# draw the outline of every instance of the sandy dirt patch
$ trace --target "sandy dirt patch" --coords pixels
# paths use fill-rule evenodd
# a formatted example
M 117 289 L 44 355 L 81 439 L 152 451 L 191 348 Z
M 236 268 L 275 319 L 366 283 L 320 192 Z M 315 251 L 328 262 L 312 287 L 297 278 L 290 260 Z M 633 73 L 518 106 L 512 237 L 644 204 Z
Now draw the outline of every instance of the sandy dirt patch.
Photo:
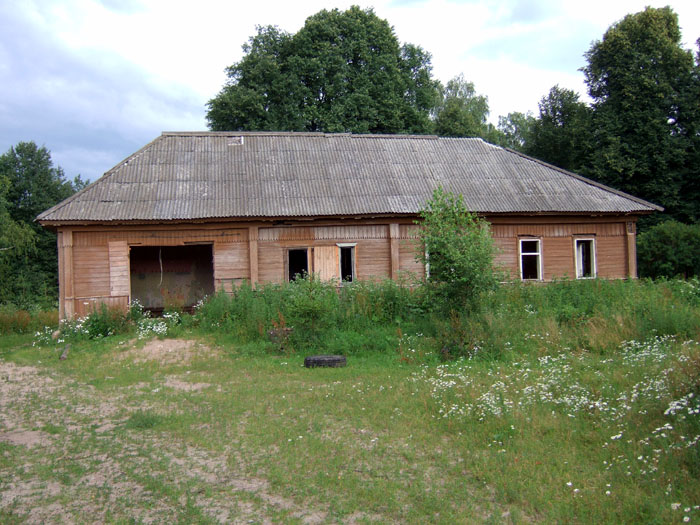
M 199 355 L 205 355 L 210 356 L 217 351 L 210 347 L 192 340 L 174 339 L 152 339 L 141 347 L 133 346 L 129 350 L 122 354 L 123 358 L 131 358 L 137 363 L 152 361 L 156 361 L 163 364 L 182 364 L 190 362 Z

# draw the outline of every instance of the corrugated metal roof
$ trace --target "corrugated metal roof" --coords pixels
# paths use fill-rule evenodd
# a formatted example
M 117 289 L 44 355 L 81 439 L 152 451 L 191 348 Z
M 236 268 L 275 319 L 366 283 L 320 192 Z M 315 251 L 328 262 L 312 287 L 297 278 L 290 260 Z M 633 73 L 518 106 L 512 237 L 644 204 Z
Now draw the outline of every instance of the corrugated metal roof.
M 184 132 L 164 134 L 110 170 L 101 178 L 82 191 L 41 214 L 38 221 L 85 221 L 174 220 L 261 217 L 334 216 L 378 214 L 416 214 L 438 186 L 463 195 L 467 207 L 475 213 L 643 213 L 662 209 L 652 204 L 520 154 L 473 138 L 440 138 L 432 136 L 397 136 L 264 132 Z

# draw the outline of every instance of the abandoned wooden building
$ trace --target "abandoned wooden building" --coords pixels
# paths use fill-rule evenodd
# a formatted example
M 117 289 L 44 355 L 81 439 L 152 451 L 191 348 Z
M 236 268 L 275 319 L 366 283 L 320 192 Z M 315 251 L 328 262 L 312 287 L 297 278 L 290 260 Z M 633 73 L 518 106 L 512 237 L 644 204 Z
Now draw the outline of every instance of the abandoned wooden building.
M 86 314 L 98 304 L 125 307 L 135 298 L 152 310 L 169 305 L 189 306 L 218 289 L 229 291 L 240 282 L 281 282 L 303 272 L 316 273 L 323 279 L 352 280 L 397 278 L 404 272 L 422 276 L 425 270 L 415 259 L 416 217 L 437 186 L 463 196 L 467 207 L 489 220 L 498 250 L 497 262 L 515 278 L 546 281 L 555 278 L 623 278 L 636 275 L 636 219 L 660 207 L 520 154 L 475 139 L 426 136 L 385 136 L 309 133 L 253 132 L 166 132 L 110 170 L 90 186 L 41 214 L 37 221 L 58 233 L 60 318 Z

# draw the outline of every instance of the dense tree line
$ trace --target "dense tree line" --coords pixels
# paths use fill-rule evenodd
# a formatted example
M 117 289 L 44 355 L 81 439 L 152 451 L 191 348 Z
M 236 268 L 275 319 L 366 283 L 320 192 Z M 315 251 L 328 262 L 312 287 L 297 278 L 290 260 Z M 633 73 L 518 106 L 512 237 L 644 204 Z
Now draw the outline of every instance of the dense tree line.
M 0 276 L 0 304 L 10 303 L 24 308 L 38 305 L 49 306 L 55 303 L 57 296 L 57 256 L 56 235 L 40 226 L 35 220 L 37 215 L 71 195 L 86 184 L 79 176 L 70 182 L 60 167 L 54 167 L 49 151 L 44 147 L 39 147 L 33 142 L 21 142 L 0 156 Z

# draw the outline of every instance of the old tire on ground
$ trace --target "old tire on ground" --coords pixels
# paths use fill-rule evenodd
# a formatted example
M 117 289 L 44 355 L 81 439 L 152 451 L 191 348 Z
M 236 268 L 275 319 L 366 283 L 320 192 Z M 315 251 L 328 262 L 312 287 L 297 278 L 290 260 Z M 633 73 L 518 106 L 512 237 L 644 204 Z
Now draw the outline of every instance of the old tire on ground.
M 317 367 L 345 367 L 347 363 L 346 361 L 346 357 L 341 355 L 319 355 L 315 356 L 310 356 L 306 357 L 304 362 L 304 366 L 308 368 Z

